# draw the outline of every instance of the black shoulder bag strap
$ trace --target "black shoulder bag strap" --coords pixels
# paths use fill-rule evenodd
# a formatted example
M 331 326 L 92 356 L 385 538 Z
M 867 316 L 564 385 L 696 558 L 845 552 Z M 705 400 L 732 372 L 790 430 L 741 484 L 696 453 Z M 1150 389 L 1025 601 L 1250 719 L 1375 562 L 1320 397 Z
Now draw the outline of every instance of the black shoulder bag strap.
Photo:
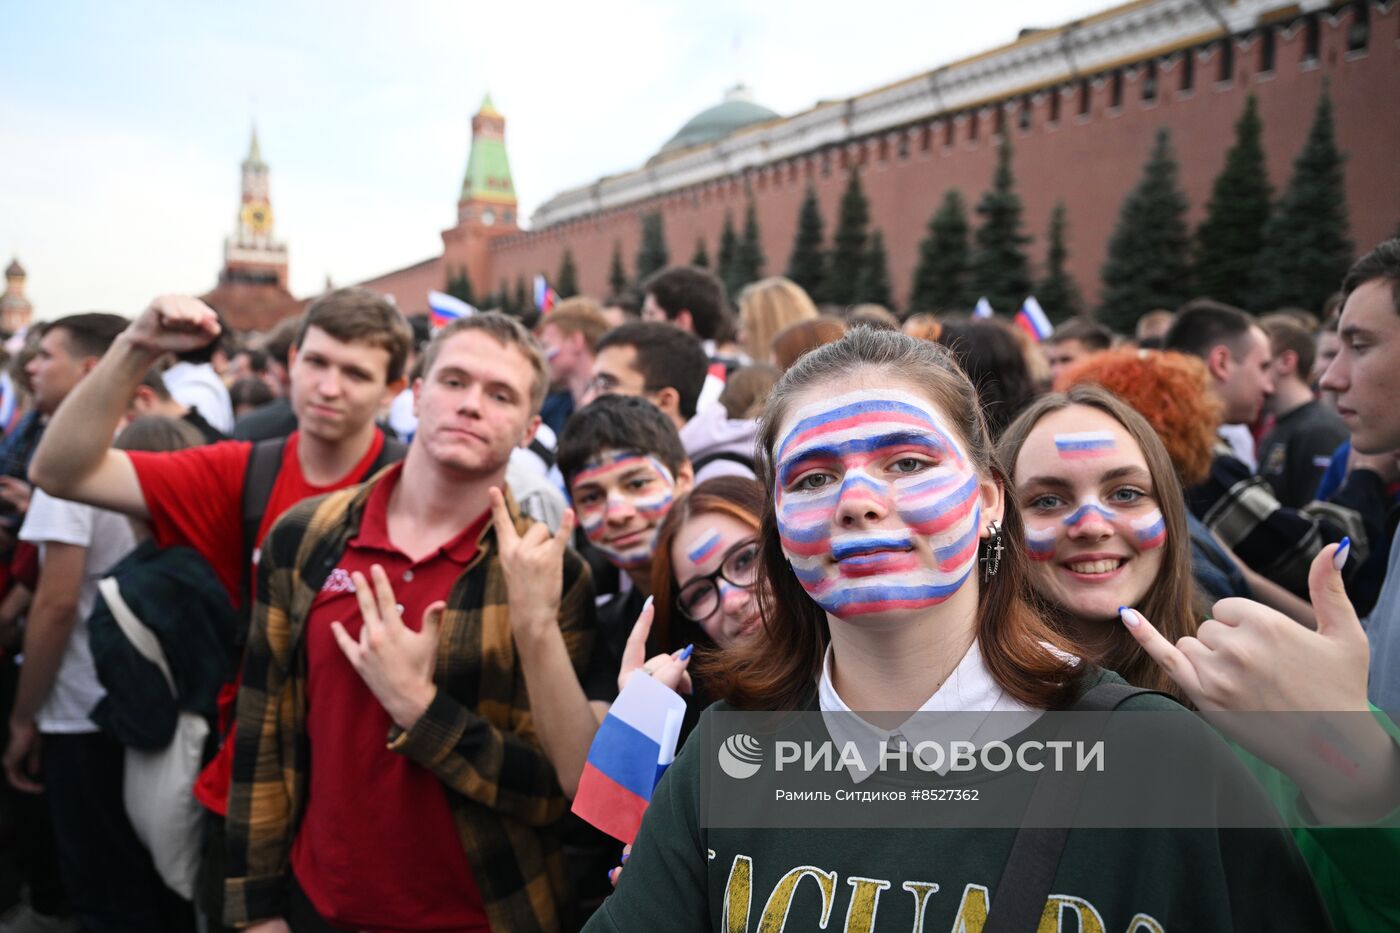
M 1036 929 L 1051 891 L 1058 865 L 1070 832 L 1070 827 L 1022 826 L 1018 831 L 991 904 L 984 933 L 1017 933 Z M 1087 776 L 1086 771 L 1045 771 L 1037 782 L 1027 808 L 1027 813 L 1064 814 L 1066 823 L 1077 807 Z M 1157 692 L 1123 683 L 1101 683 L 1086 692 L 1073 707 L 1072 711 L 1111 712 L 1130 698 Z
M 287 437 L 264 440 L 254 443 L 248 462 L 241 498 L 241 512 L 243 536 L 242 588 L 241 592 L 245 618 L 251 613 L 251 601 L 253 582 L 250 576 L 253 557 L 258 545 L 257 534 L 281 468 Z M 386 466 L 402 459 L 408 449 L 400 441 L 385 434 L 379 454 L 362 475 L 356 478 L 356 482 L 362 482 Z M 240 650 L 246 633 L 246 620 L 238 640 Z

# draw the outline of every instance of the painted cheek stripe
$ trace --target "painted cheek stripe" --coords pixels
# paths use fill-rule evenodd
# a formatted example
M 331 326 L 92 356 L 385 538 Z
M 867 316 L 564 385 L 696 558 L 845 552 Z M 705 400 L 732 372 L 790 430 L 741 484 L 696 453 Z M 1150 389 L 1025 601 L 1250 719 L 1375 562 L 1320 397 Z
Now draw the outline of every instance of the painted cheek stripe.
M 939 498 L 930 505 L 920 508 L 917 502 L 906 504 L 901 512 L 906 522 L 919 533 L 927 535 L 937 534 L 948 530 L 968 515 L 977 504 L 978 478 L 974 475 L 969 475 L 963 485 L 956 491 Z
M 1156 510 L 1140 519 L 1133 520 L 1131 524 L 1138 544 L 1141 548 L 1148 549 L 1159 547 L 1166 541 L 1166 531 L 1164 519 L 1159 510 Z
M 1025 533 L 1027 553 L 1030 559 L 1037 561 L 1046 561 L 1053 558 L 1056 546 L 1057 532 L 1054 528 L 1036 530 L 1027 528 Z
M 1116 442 L 1112 432 L 1082 432 L 1054 435 L 1054 442 L 1059 456 L 1063 459 L 1089 459 L 1108 455 L 1116 449 Z

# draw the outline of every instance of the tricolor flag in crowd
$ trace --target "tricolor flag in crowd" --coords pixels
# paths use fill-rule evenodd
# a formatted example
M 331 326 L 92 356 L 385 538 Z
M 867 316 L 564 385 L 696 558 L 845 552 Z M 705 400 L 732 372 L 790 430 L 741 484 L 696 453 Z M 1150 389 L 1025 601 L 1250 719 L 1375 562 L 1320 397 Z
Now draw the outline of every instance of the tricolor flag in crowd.
M 1028 296 L 1023 303 L 1015 318 L 1015 323 L 1026 332 L 1037 342 L 1045 341 L 1053 332 L 1053 326 L 1045 313 L 1034 296 Z
M 436 291 L 429 290 L 428 295 L 428 302 L 431 313 L 431 323 L 434 328 L 444 327 L 459 318 L 471 316 L 478 310 L 473 306 L 451 295 Z
M 626 686 L 611 707 L 594 738 L 572 807 L 573 812 L 589 823 L 625 843 L 633 842 L 657 783 L 673 759 L 686 706 L 680 695 L 639 671 L 629 678 Z
M 534 305 L 542 314 L 547 313 L 551 310 L 557 299 L 557 295 L 553 289 L 548 286 L 545 276 L 536 274 L 533 281 L 534 289 Z
M 993 318 L 994 311 L 987 298 L 984 296 L 977 301 L 972 317 L 977 318 Z

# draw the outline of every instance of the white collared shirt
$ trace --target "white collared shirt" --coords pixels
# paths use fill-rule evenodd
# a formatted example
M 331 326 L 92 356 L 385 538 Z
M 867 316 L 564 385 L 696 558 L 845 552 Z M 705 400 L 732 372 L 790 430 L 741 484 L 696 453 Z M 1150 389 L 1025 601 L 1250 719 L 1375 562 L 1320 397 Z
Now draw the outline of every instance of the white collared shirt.
M 938 689 L 905 723 L 893 730 L 883 729 L 860 717 L 839 696 L 831 679 L 832 647 L 828 644 L 819 685 L 819 705 L 832 737 L 839 745 L 853 742 L 868 767 L 864 770 L 851 769 L 852 779 L 858 783 L 873 773 L 873 765 L 880 761 L 884 743 L 897 744 L 900 737 L 914 748 L 924 741 L 946 746 L 950 741 L 967 740 L 980 745 L 1007 739 L 1028 727 L 1038 719 L 1042 711 L 1026 705 L 1007 693 L 992 677 L 983 660 L 978 643 L 974 641 L 955 669 Z M 990 717 L 989 713 L 1018 714 Z M 936 770 L 946 774 L 947 765 Z M 960 715 L 942 716 L 938 713 L 955 713 Z

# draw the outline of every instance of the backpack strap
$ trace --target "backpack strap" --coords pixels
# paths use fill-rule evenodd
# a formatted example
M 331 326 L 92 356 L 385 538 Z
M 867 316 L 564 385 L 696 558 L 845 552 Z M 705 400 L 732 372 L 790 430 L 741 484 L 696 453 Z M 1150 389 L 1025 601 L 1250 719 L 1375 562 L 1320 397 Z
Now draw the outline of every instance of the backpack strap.
M 257 545 L 257 535 L 280 469 L 288 437 L 280 437 L 255 442 L 250 453 L 241 494 L 241 516 L 243 536 L 243 558 L 240 568 L 242 582 L 241 603 L 245 617 L 251 608 L 252 583 L 250 570 Z M 247 628 L 246 624 L 239 627 L 238 647 L 241 651 Z
M 1036 929 L 1051 891 L 1058 865 L 1071 830 L 1069 826 L 1047 827 L 1023 825 L 1017 832 L 990 908 L 984 933 L 1014 933 Z M 1026 812 L 1041 814 L 1066 814 L 1066 822 L 1077 806 L 1087 778 L 1086 771 L 1045 771 L 1037 781 Z M 1086 691 L 1072 707 L 1070 711 L 1111 712 L 1133 697 L 1159 692 L 1120 683 L 1099 683 Z

